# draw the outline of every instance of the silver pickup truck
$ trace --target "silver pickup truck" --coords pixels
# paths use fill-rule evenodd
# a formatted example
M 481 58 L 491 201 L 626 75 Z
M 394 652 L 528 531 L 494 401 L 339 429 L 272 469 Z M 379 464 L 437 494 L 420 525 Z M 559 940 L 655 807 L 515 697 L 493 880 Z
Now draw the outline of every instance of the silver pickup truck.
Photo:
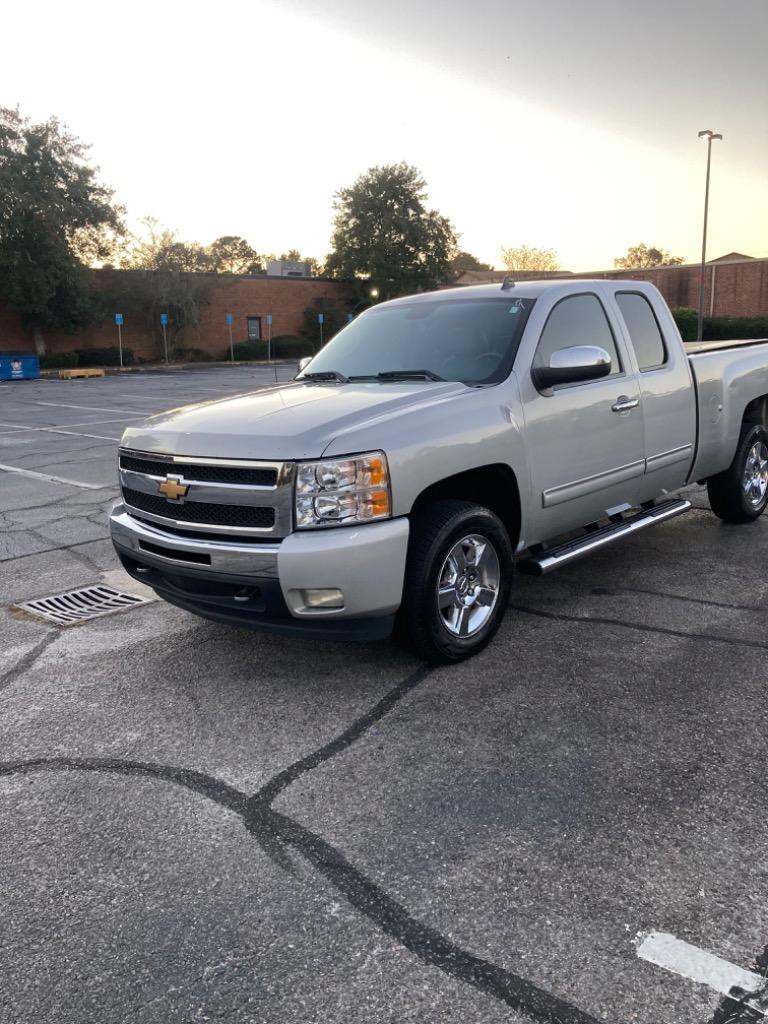
M 706 482 L 713 511 L 725 521 L 746 523 L 762 514 L 768 498 L 768 340 L 684 346 L 665 302 L 650 284 L 630 281 L 556 281 L 461 288 L 411 296 L 373 306 L 334 337 L 287 385 L 170 411 L 126 430 L 118 453 L 122 498 L 111 513 L 112 538 L 124 568 L 170 603 L 215 620 L 308 637 L 378 639 L 392 632 L 425 659 L 452 663 L 478 652 L 495 634 L 508 603 L 514 569 L 542 574 L 631 533 L 686 512 L 691 503 L 672 494 L 690 482 Z

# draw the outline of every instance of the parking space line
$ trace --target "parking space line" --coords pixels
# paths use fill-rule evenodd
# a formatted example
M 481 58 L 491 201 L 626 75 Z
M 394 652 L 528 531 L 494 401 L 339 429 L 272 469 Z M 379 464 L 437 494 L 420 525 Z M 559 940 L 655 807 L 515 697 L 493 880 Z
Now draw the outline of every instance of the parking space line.
M 669 933 L 652 931 L 643 937 L 637 948 L 637 955 L 641 958 L 680 976 L 704 985 L 756 1011 L 764 1016 L 768 1015 L 768 985 L 765 978 L 753 972 L 749 971 L 676 937 Z
M 0 464 L 0 471 L 16 474 L 36 479 L 92 490 L 102 490 L 110 488 L 112 484 L 99 485 L 73 480 L 52 475 L 24 469 L 17 467 Z
M 146 412 L 135 410 L 128 410 L 116 408 L 95 407 L 91 406 L 70 404 L 45 402 L 41 401 L 37 401 L 33 404 L 41 406 L 76 409 L 90 411 L 122 412 L 139 415 L 146 415 Z
M 0 423 L 0 426 L 15 428 L 19 432 L 24 431 L 29 432 L 36 431 L 99 439 L 116 442 L 121 438 L 102 435 L 97 435 L 76 431 L 65 430 L 60 428 L 46 427 L 32 427 L 10 423 Z
M 129 416 L 125 416 L 108 419 L 64 424 L 61 428 L 28 426 L 15 426 L 7 430 L 0 430 L 0 435 L 20 432 L 25 431 L 34 431 L 44 429 L 61 429 L 64 427 L 71 429 L 82 427 L 87 427 L 109 423 L 115 423 L 126 422 L 132 420 L 144 418 L 149 414 L 145 413 Z M 0 424 L 0 426 L 5 426 L 5 424 Z

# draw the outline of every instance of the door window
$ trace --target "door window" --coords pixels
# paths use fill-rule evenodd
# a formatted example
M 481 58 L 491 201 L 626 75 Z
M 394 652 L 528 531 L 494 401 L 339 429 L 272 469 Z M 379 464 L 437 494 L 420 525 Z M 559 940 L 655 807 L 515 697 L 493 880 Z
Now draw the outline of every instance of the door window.
M 644 371 L 661 367 L 666 361 L 666 353 L 662 334 L 651 305 L 642 294 L 635 292 L 618 292 L 615 297 L 628 329 L 640 370 Z
M 248 341 L 257 341 L 261 340 L 261 317 L 247 317 L 247 325 Z
M 588 293 L 565 298 L 554 307 L 547 320 L 539 342 L 534 361 L 534 366 L 548 366 L 551 354 L 560 349 L 575 346 L 596 346 L 605 350 L 611 358 L 611 375 L 621 373 L 622 369 L 613 334 L 602 304 L 595 294 Z

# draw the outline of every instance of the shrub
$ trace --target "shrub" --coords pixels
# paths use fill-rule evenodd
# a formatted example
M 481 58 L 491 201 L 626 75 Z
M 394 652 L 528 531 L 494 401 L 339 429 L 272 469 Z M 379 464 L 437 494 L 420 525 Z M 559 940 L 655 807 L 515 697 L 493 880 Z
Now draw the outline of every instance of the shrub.
M 172 348 L 170 358 L 175 361 L 202 362 L 212 361 L 213 357 L 208 351 L 195 347 L 179 347 Z
M 309 339 L 289 335 L 279 335 L 272 338 L 271 345 L 271 354 L 273 359 L 298 359 L 304 356 L 315 354 L 316 348 Z M 235 343 L 233 347 L 235 360 L 250 361 L 256 360 L 261 361 L 266 360 L 268 355 L 268 348 L 266 340 Z M 227 348 L 224 358 L 229 359 L 230 354 Z
M 703 324 L 703 340 L 708 341 L 768 338 L 768 317 L 705 317 Z M 696 310 L 684 307 L 671 310 L 684 342 L 696 341 L 698 321 Z
M 41 369 L 73 369 L 78 367 L 78 357 L 76 352 L 64 352 L 55 354 L 41 355 L 40 362 Z
M 318 322 L 318 314 L 322 313 L 324 317 L 322 333 L 324 345 L 347 323 L 346 314 L 333 299 L 322 297 L 314 300 L 313 304 L 304 310 L 304 325 L 302 329 L 302 336 L 313 343 L 313 353 L 319 347 L 320 339 L 320 326 Z
M 734 340 L 768 338 L 768 317 L 735 317 L 731 318 L 718 317 L 704 319 L 703 340 Z
M 78 366 L 120 366 L 120 352 L 118 347 L 106 347 L 102 348 L 76 349 L 76 353 L 78 360 Z M 134 361 L 134 355 L 132 349 L 122 346 L 123 366 L 131 365 Z
M 234 343 L 233 348 L 234 359 L 242 361 L 266 359 L 266 345 L 261 342 L 247 341 L 243 342 Z M 224 359 L 230 359 L 230 351 L 227 347 Z
M 288 335 L 280 335 L 272 338 L 272 358 L 298 359 L 307 356 L 315 355 L 316 347 L 309 339 Z
M 696 341 L 698 315 L 696 310 L 688 307 L 680 307 L 672 310 L 672 314 L 677 324 L 684 342 L 692 341 Z

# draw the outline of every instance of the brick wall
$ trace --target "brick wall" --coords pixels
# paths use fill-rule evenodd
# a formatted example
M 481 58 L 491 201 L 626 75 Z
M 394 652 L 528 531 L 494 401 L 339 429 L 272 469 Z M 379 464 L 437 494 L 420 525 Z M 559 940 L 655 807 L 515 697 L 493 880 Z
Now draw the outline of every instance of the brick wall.
M 729 263 L 708 264 L 705 269 L 705 316 L 768 316 L 768 258 Z M 628 279 L 649 281 L 659 289 L 670 307 L 688 307 L 697 309 L 700 278 L 700 266 L 689 265 L 645 270 L 611 271 L 573 274 L 575 278 Z
M 747 260 L 708 264 L 705 270 L 705 316 L 768 316 L 768 259 Z M 516 272 L 511 274 L 512 279 L 520 281 L 549 278 L 576 279 L 628 279 L 649 281 L 659 289 L 671 307 L 688 307 L 697 309 L 700 274 L 699 264 L 645 270 L 537 273 L 533 272 Z M 462 285 L 501 282 L 507 274 L 503 271 L 487 272 L 466 272 L 457 282 Z
M 304 310 L 319 298 L 328 298 L 346 311 L 354 303 L 351 283 L 314 278 L 308 279 L 195 274 L 210 286 L 209 303 L 202 307 L 199 326 L 187 328 L 178 335 L 178 343 L 186 348 L 200 348 L 219 360 L 228 354 L 229 340 L 226 313 L 233 314 L 233 342 L 247 341 L 247 317 L 262 317 L 262 334 L 266 338 L 266 314 L 273 314 L 272 335 L 299 335 L 304 325 Z M 49 330 L 42 332 L 46 353 L 53 354 L 79 349 L 117 346 L 117 328 L 111 313 L 104 323 L 84 328 L 75 335 Z M 159 359 L 162 349 L 161 335 L 153 336 L 141 314 L 124 308 L 123 344 L 134 351 L 136 356 L 146 360 Z M 0 351 L 35 352 L 34 334 L 14 313 L 0 304 Z M 97 271 L 98 286 L 107 289 L 117 271 Z
M 0 303 L 0 353 L 11 353 L 16 352 L 33 353 L 35 349 L 33 331 L 24 325 L 21 319 L 14 311 Z

